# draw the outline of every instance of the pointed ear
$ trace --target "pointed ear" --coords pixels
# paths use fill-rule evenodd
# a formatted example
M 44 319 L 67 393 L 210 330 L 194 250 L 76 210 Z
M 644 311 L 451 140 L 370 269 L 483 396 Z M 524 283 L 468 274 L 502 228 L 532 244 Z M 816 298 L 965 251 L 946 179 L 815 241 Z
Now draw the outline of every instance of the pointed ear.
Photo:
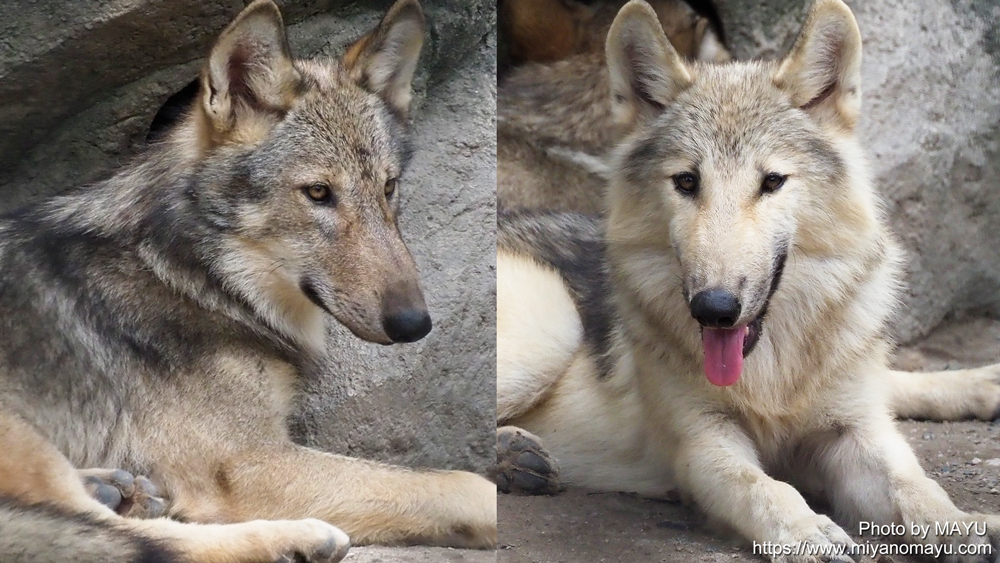
M 666 36 L 654 10 L 642 0 L 631 0 L 618 13 L 609 31 L 605 48 L 609 74 L 613 114 L 618 122 L 629 125 L 656 115 L 692 82 L 691 73 Z
M 813 5 L 802 30 L 791 51 L 781 63 L 773 79 L 775 84 L 789 93 L 794 105 L 809 112 L 820 121 L 836 124 L 849 130 L 854 130 L 860 111 L 861 96 L 860 81 L 861 51 L 861 36 L 853 14 L 841 0 L 817 0 Z
M 424 38 L 424 17 L 417 0 L 398 0 L 389 10 L 376 28 L 350 46 L 342 58 L 342 63 L 353 80 L 362 87 L 378 95 L 395 111 L 406 117 L 412 96 L 411 84 Z
M 284 111 L 288 109 L 300 78 L 293 65 L 280 12 L 272 0 L 257 0 L 243 10 L 220 35 L 212 49 L 202 77 L 202 100 L 204 110 L 218 131 L 226 131 L 247 113 Z

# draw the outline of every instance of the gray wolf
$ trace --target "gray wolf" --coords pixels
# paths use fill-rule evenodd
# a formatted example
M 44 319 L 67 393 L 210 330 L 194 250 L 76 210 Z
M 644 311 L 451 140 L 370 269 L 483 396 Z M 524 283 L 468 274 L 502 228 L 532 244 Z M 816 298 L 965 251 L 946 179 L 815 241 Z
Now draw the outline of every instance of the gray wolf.
M 246 8 L 219 36 L 202 71 L 198 96 L 182 121 L 151 151 L 107 180 L 0 217 L 0 435 L 0 536 L 0 559 L 6 561 L 26 545 L 31 561 L 60 558 L 33 522 L 115 538 L 113 543 L 90 542 L 87 553 L 108 549 L 104 559 L 148 560 L 150 550 L 188 561 L 268 561 L 295 556 L 320 561 L 340 560 L 349 543 L 422 544 L 487 548 L 496 544 L 495 485 L 480 476 L 461 471 L 416 471 L 312 450 L 292 443 L 285 425 L 301 375 L 324 351 L 324 316 L 329 314 L 363 340 L 384 344 L 419 340 L 432 329 L 415 264 L 397 228 L 403 173 L 411 154 L 406 125 L 414 74 L 426 27 L 416 0 L 398 0 L 374 29 L 349 47 L 339 61 L 296 60 L 291 57 L 279 9 L 270 0 L 258 0 Z M 179 520 L 122 518 L 120 514 L 154 517 L 164 509 Z
M 902 255 L 887 227 L 854 130 L 860 113 L 861 36 L 852 13 L 840 0 L 817 0 L 791 52 L 782 60 L 708 64 L 683 60 L 667 39 L 652 9 L 636 0 L 622 8 L 609 32 L 606 49 L 611 117 L 628 132 L 610 156 L 605 219 L 559 211 L 502 209 L 498 226 L 498 477 L 501 490 L 556 492 L 561 484 L 655 496 L 678 494 L 700 507 L 713 521 L 752 541 L 839 551 L 840 555 L 798 552 L 773 555 L 777 562 L 851 561 L 852 539 L 841 525 L 900 523 L 909 531 L 900 541 L 927 544 L 955 561 L 996 561 L 1000 552 L 1000 516 L 962 512 L 924 471 L 894 423 L 893 412 L 926 409 L 924 415 L 997 415 L 996 366 L 954 375 L 957 390 L 941 390 L 942 374 L 931 374 L 914 386 L 930 403 L 906 403 L 897 395 L 902 375 L 889 370 L 886 322 L 897 303 Z M 912 535 L 913 525 L 934 527 L 935 521 L 985 525 L 983 533 Z M 833 518 L 814 512 L 805 497 L 828 502 Z

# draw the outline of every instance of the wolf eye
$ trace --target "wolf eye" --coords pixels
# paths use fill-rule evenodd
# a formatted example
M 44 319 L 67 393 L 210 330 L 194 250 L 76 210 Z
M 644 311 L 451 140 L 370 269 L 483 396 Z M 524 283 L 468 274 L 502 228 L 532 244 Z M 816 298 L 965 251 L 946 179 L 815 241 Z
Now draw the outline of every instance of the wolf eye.
M 676 189 L 684 195 L 693 196 L 697 194 L 699 183 L 698 177 L 694 174 L 689 172 L 683 172 L 673 176 L 673 181 Z
M 761 185 L 761 192 L 765 194 L 773 193 L 774 192 L 781 188 L 787 178 L 787 175 L 783 175 L 773 172 L 766 174 Z
M 397 183 L 397 179 L 390 179 L 386 181 L 384 188 L 384 192 L 387 199 L 390 199 L 394 194 L 396 189 Z
M 309 199 L 318 204 L 329 205 L 335 205 L 336 201 L 335 197 L 330 187 L 324 184 L 315 184 L 304 187 L 303 190 Z

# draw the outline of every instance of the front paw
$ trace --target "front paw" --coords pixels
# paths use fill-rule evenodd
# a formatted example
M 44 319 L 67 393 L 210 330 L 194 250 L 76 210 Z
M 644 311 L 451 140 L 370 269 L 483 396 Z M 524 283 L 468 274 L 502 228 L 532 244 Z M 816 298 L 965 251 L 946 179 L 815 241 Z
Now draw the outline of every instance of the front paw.
M 924 525 L 927 530 L 926 542 L 936 545 L 941 555 L 939 560 L 948 563 L 1000 563 L 1000 516 L 979 514 L 971 514 L 945 522 L 932 522 Z
M 978 393 L 969 398 L 973 401 L 972 411 L 976 418 L 985 421 L 989 421 L 1000 418 L 1000 364 L 989 366 L 977 369 L 970 377 L 975 383 Z
M 344 559 L 350 548 L 349 536 L 338 528 L 322 521 L 313 519 L 307 519 L 290 523 L 297 528 L 295 534 L 290 534 L 294 539 L 294 546 L 288 548 L 276 559 L 275 563 L 336 563 Z
M 443 546 L 452 547 L 480 549 L 494 549 L 497 544 L 497 488 L 495 484 L 479 475 L 461 471 L 449 472 L 448 486 L 454 493 L 449 495 L 449 505 L 446 509 L 450 523 L 446 528 L 447 532 L 441 540 L 432 542 Z
M 802 523 L 792 535 L 792 539 L 773 544 L 774 550 L 770 555 L 773 563 L 854 563 L 855 559 L 851 555 L 855 543 L 850 536 L 827 516 L 816 514 L 806 522 Z

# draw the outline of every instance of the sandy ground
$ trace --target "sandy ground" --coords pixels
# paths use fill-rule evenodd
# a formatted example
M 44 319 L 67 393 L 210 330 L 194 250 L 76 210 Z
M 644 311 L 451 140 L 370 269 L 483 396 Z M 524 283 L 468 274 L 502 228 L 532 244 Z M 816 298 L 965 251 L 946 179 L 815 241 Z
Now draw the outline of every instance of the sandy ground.
M 682 563 L 759 562 L 764 561 L 735 538 L 725 537 L 705 525 L 695 511 L 682 505 L 623 494 L 590 493 L 582 490 L 570 490 L 554 497 L 529 497 L 501 495 L 499 501 L 500 536 L 499 563 Z M 1000 423 L 971 422 L 941 423 L 902 421 L 900 427 L 920 458 L 926 471 L 945 488 L 959 507 L 968 511 L 1000 513 Z M 980 365 L 1000 361 L 1000 321 L 968 319 L 947 324 L 922 341 L 898 351 L 895 364 L 902 369 L 950 369 Z M 896 563 L 909 563 L 921 560 L 895 556 Z

